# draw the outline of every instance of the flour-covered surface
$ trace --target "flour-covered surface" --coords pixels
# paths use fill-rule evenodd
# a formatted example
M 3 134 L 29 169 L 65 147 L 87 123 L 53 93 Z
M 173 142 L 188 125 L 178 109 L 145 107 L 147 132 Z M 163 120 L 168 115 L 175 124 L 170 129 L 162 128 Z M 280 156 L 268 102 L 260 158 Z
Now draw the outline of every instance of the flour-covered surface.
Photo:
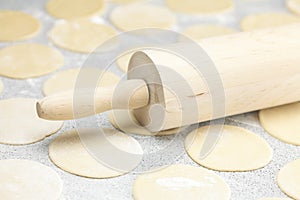
M 197 166 L 188 156 L 184 150 L 183 142 L 187 132 L 172 136 L 155 137 L 133 136 L 139 141 L 147 155 L 151 155 L 135 171 L 126 175 L 110 179 L 89 179 L 73 175 L 59 169 L 51 162 L 48 156 L 48 145 L 60 134 L 75 127 L 75 121 L 68 121 L 58 133 L 51 136 L 38 143 L 22 146 L 18 146 L 0 145 L 0 159 L 27 159 L 37 161 L 53 168 L 61 177 L 64 183 L 63 190 L 63 199 L 70 200 L 96 200 L 109 199 L 128 200 L 132 199 L 132 184 L 138 174 L 145 169 L 157 167 L 168 164 L 182 163 Z M 300 147 L 295 146 L 283 143 L 266 133 L 259 124 L 256 112 L 232 117 L 226 118 L 226 124 L 239 126 L 254 132 L 264 138 L 270 144 L 274 151 L 273 161 L 264 168 L 256 171 L 231 173 L 223 172 L 217 172 L 230 186 L 233 200 L 254 200 L 263 197 L 285 197 L 276 184 L 276 177 L 279 170 L 286 164 L 300 157 Z M 189 25 L 197 23 L 216 23 L 225 25 L 239 30 L 239 23 L 241 18 L 248 14 L 275 11 L 280 11 L 287 12 L 284 0 L 238 0 L 236 4 L 235 10 L 226 14 L 209 17 L 200 17 L 192 18 L 188 15 L 177 14 L 178 23 L 174 30 L 180 31 Z M 25 1 L 15 0 L 0 0 L 0 9 L 21 10 L 38 18 L 42 23 L 42 30 L 37 36 L 24 42 L 35 42 L 48 45 L 58 49 L 62 52 L 65 57 L 65 66 L 58 71 L 82 66 L 87 56 L 86 54 L 81 54 L 68 51 L 54 46 L 48 38 L 48 33 L 56 20 L 45 11 L 46 0 L 29 0 Z M 4 85 L 4 89 L 0 96 L 1 99 L 16 97 L 25 97 L 42 98 L 42 85 L 46 79 L 56 72 L 39 78 L 24 80 L 16 80 L 0 77 Z M 98 115 L 98 124 L 104 127 L 112 127 L 109 123 L 107 114 Z M 104 15 L 97 18 L 100 21 L 109 24 L 109 14 L 111 10 L 115 5 L 109 5 Z M 122 77 L 122 73 L 115 65 L 114 72 Z M 0 43 L 0 48 L 10 45 L 14 43 Z M 167 145 L 172 145 L 168 152 L 163 150 Z M 159 0 L 152 3 L 163 4 Z

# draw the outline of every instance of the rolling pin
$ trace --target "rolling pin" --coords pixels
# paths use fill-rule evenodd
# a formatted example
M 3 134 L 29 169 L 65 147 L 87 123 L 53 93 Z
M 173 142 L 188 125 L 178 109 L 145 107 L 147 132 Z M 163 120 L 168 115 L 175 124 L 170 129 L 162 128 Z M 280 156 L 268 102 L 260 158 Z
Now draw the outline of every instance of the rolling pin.
M 300 23 L 280 27 L 217 37 L 202 40 L 199 44 L 210 58 L 217 70 L 218 74 L 211 74 L 212 77 L 203 77 L 191 63 L 169 52 L 152 50 L 138 51 L 132 56 L 128 67 L 128 80 L 120 82 L 117 86 L 99 88 L 94 91 L 95 95 L 94 105 L 88 105 L 83 101 L 78 101 L 75 111 L 73 105 L 73 96 L 71 92 L 46 97 L 37 103 L 37 112 L 40 117 L 49 120 L 64 120 L 83 117 L 113 109 L 128 109 L 132 110 L 136 118 L 141 125 L 147 127 L 151 132 L 170 129 L 223 117 L 254 111 L 295 102 L 300 100 Z M 224 99 L 220 98 L 220 109 L 224 109 L 223 116 L 213 114 L 214 110 L 211 97 L 210 86 L 204 81 L 208 78 L 213 80 L 214 76 L 220 77 L 224 95 Z M 83 89 L 80 97 L 84 98 L 87 94 Z M 192 52 L 196 57 L 198 52 Z

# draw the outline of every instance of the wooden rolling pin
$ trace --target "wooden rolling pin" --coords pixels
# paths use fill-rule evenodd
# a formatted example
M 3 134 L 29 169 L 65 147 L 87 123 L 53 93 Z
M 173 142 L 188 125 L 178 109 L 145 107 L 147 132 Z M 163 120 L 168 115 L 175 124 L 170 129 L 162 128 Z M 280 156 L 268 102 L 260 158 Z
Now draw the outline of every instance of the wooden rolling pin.
M 209 88 L 204 80 L 208 77 L 202 77 L 193 66 L 184 60 L 170 53 L 162 51 L 149 50 L 135 53 L 132 57 L 128 69 L 134 71 L 128 73 L 128 81 L 121 82 L 118 86 L 110 88 L 99 88 L 95 93 L 95 105 L 86 105 L 84 101 L 74 111 L 73 104 L 73 95 L 65 93 L 44 98 L 37 105 L 37 111 L 41 118 L 53 120 L 63 120 L 82 117 L 112 109 L 132 109 L 139 123 L 147 127 L 152 131 L 164 130 L 205 121 L 216 118 L 225 117 L 213 115 L 212 101 Z M 276 28 L 250 32 L 246 32 L 225 36 L 205 39 L 199 44 L 206 52 L 213 62 L 223 83 L 225 98 L 220 103 L 225 105 L 225 116 L 229 116 L 300 101 L 300 23 Z M 167 66 L 184 78 L 177 78 L 160 66 Z M 185 102 L 177 101 L 179 95 Z M 148 67 L 137 67 L 148 63 Z M 156 83 L 160 83 L 163 87 L 158 84 L 151 84 L 152 81 Z M 200 115 L 194 115 L 195 109 Z M 185 90 L 188 83 L 190 90 Z M 172 90 L 173 85 L 176 91 Z M 196 56 L 198 52 L 193 52 Z M 83 90 L 82 97 L 85 95 Z M 187 113 L 191 113 L 190 117 Z

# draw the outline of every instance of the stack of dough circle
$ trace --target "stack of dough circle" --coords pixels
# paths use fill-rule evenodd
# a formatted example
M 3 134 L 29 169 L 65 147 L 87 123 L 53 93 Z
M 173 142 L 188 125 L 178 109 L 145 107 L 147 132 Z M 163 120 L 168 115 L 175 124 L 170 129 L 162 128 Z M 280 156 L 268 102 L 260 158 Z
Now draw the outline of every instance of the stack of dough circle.
M 259 119 L 262 126 L 268 133 L 282 141 L 288 143 L 295 145 L 300 145 L 300 129 L 299 125 L 300 115 L 300 103 L 292 103 L 294 104 L 290 104 L 273 108 L 262 110 L 259 113 Z
M 84 76 L 88 77 L 93 75 L 94 74 L 100 74 L 101 72 L 99 73 L 100 69 L 94 68 L 75 68 L 73 69 L 65 70 L 57 73 L 55 74 L 46 81 L 43 86 L 43 91 L 44 95 L 50 95 L 62 92 L 65 92 L 69 90 L 74 90 L 74 89 L 76 85 L 76 80 L 79 73 L 84 73 Z M 105 86 L 114 85 L 118 83 L 120 79 L 118 76 L 108 71 L 103 73 L 103 75 L 99 77 L 99 82 L 98 86 Z
M 0 191 L 1 199 L 10 200 L 28 199 L 29 200 L 57 200 L 61 198 L 63 184 L 61 179 L 55 171 L 48 167 L 37 162 L 26 160 L 15 160 L 12 159 L 8 160 L 0 160 L 0 186 L 1 184 Z
M 180 131 L 177 128 L 168 130 L 161 131 L 157 133 L 152 133 L 144 127 L 142 127 L 136 119 L 131 111 L 123 110 L 114 110 L 109 113 L 109 120 L 112 125 L 117 129 L 121 130 L 122 132 L 134 134 L 150 136 L 156 136 L 171 135 L 176 134 Z
M 212 14 L 231 10 L 234 6 L 233 1 L 231 0 L 184 0 L 186 1 L 178 0 L 166 0 L 167 6 L 177 12 L 185 13 L 190 14 Z
M 228 34 L 232 34 L 236 32 L 236 31 L 228 27 L 223 26 L 219 25 L 194 25 L 185 29 L 182 33 L 186 36 L 192 39 L 192 40 L 199 41 L 205 38 L 216 36 L 224 35 Z
M 139 176 L 135 181 L 133 187 L 133 196 L 135 200 L 157 200 L 174 199 L 178 200 L 207 199 L 211 199 L 226 200 L 230 199 L 231 192 L 229 187 L 223 179 L 214 173 L 202 168 L 185 165 L 173 165 L 169 166 L 166 166 L 153 172 L 149 172 Z
M 3 89 L 3 84 L 1 80 L 0 81 L 0 95 L 2 93 Z
M 277 180 L 279 186 L 282 191 L 294 199 L 300 199 L 300 159 L 298 159 L 288 164 L 281 169 L 278 175 Z
M 36 77 L 40 76 L 45 75 L 54 71 L 63 66 L 64 62 L 64 58 L 61 53 L 54 49 L 50 47 L 39 44 L 29 43 L 24 43 L 20 44 L 16 44 L 12 46 L 6 47 L 0 50 L 0 75 L 12 78 L 22 79 Z
M 64 20 L 61 20 L 55 23 L 55 24 L 49 35 L 51 39 L 57 46 L 73 51 L 84 53 L 89 53 L 96 49 L 100 45 L 112 37 L 116 35 L 116 31 L 111 27 L 107 25 L 103 24 L 96 23 L 88 19 L 80 19 L 68 21 Z
M 216 142 L 210 153 L 203 158 L 201 156 L 202 151 L 205 146 L 205 142 L 210 142 L 208 137 L 211 135 L 215 135 L 217 133 L 212 133 L 208 130 L 216 131 L 212 125 L 210 130 L 208 126 L 202 127 L 192 132 L 186 137 L 185 142 L 185 147 L 188 154 L 194 161 L 203 166 L 212 169 L 220 171 L 248 171 L 258 169 L 263 167 L 267 165 L 272 159 L 273 151 L 266 141 L 261 138 L 255 134 L 245 129 L 233 126 L 224 125 L 220 133 L 220 138 Z
M 49 0 L 47 4 L 46 8 L 49 13 L 55 17 L 60 18 L 67 19 L 71 19 L 84 17 L 88 17 L 101 13 L 104 9 L 105 5 L 104 0 L 71 0 L 73 1 L 67 0 Z
M 163 28 L 161 29 L 171 28 L 175 24 L 176 20 L 175 15 L 167 9 L 163 7 L 147 4 L 137 3 L 135 4 L 126 5 L 115 8 L 112 12 L 110 18 L 111 22 L 118 28 L 123 31 L 128 31 L 145 28 Z
M 288 24 L 296 23 L 300 23 L 300 17 L 285 13 L 265 13 L 261 14 L 255 14 L 247 16 L 241 21 L 241 26 L 242 30 L 247 31 L 252 31 L 252 30 L 268 28 L 276 27 Z
M 36 35 L 39 31 L 41 26 L 39 21 L 35 18 L 25 13 L 17 11 L 12 11 L 6 10 L 8 11 L 0 11 L 0 42 L 3 41 L 14 41 L 28 39 Z
M 0 100 L 0 127 L 1 125 L 0 134 L 0 143 L 17 145 L 28 144 L 33 143 L 39 141 L 52 134 L 56 132 L 60 129 L 64 122 L 58 121 L 50 121 L 41 119 L 37 116 L 36 109 L 36 100 L 27 98 L 11 98 L 13 99 Z
M 88 151 L 81 141 L 81 138 L 76 130 L 72 130 L 62 134 L 55 139 L 51 144 L 49 148 L 49 155 L 52 161 L 60 168 L 70 173 L 81 176 L 85 177 L 94 178 L 107 178 L 119 176 L 129 172 L 130 171 L 123 171 L 112 168 L 102 163 L 94 158 Z M 104 129 L 107 138 L 112 144 L 118 148 L 122 149 L 124 151 L 142 155 L 143 152 L 141 147 L 137 141 L 131 137 L 127 135 L 117 131 L 109 129 Z M 84 135 L 88 139 L 94 140 L 94 133 L 87 130 L 82 130 Z M 105 146 L 99 146 L 103 152 L 103 153 L 108 155 L 112 153 L 107 150 Z
M 287 5 L 288 9 L 296 14 L 300 15 L 300 0 L 287 0 Z

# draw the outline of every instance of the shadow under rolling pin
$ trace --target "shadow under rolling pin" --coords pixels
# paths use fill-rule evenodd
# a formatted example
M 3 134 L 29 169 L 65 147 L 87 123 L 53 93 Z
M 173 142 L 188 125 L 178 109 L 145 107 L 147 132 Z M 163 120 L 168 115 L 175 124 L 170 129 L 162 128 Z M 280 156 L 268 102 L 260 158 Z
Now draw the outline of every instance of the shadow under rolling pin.
M 38 115 L 42 118 L 53 120 L 63 120 L 83 117 L 113 109 L 132 109 L 137 119 L 141 125 L 149 127 L 151 131 L 165 130 L 218 118 L 267 108 L 295 102 L 300 100 L 300 24 L 293 24 L 281 27 L 250 32 L 243 32 L 231 35 L 206 39 L 199 43 L 213 62 L 218 72 L 215 76 L 219 76 L 222 81 L 225 98 L 222 103 L 225 109 L 224 116 L 213 116 L 210 91 L 205 81 L 206 77 L 200 76 L 195 67 L 179 57 L 168 52 L 149 50 L 137 52 L 132 56 L 129 66 L 128 81 L 121 82 L 118 86 L 103 88 L 96 90 L 94 110 L 87 109 L 92 105 L 85 105 L 84 100 L 78 110 L 73 110 L 73 96 L 70 92 L 43 98 L 37 105 Z M 194 107 L 184 106 L 189 104 L 176 101 L 176 96 L 181 94 L 175 94 L 166 87 L 172 85 L 180 90 L 187 101 L 195 102 Z M 197 110 L 201 113 L 197 116 L 186 117 L 183 122 L 181 114 L 185 110 Z M 183 80 L 175 79 L 168 72 L 160 68 L 160 66 L 168 66 L 174 71 L 182 76 Z M 140 69 L 138 76 L 131 74 L 131 70 L 138 69 L 138 67 L 145 64 L 149 66 Z M 191 89 L 192 93 L 187 92 L 183 89 L 187 82 Z M 151 84 L 152 81 L 160 84 Z M 196 55 L 198 52 L 190 52 Z M 86 91 L 82 91 L 83 96 Z

